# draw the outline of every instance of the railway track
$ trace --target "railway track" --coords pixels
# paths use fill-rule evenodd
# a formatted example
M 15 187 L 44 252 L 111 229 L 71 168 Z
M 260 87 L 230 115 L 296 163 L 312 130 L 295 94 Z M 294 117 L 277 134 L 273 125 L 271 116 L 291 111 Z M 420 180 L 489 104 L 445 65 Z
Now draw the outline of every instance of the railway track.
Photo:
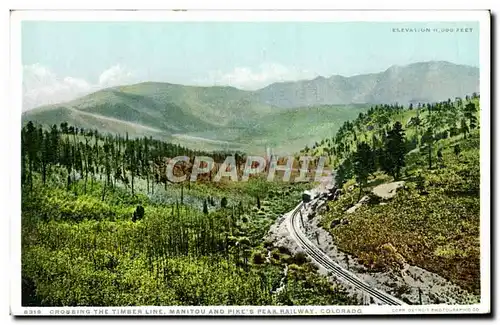
M 300 210 L 303 206 L 301 202 L 292 212 L 288 219 L 287 227 L 291 235 L 300 247 L 313 259 L 319 264 L 323 266 L 326 270 L 330 271 L 341 280 L 351 285 L 368 295 L 381 304 L 392 305 L 405 305 L 405 303 L 386 293 L 372 287 L 368 284 L 349 271 L 343 268 L 332 260 L 331 258 L 324 253 L 307 238 L 298 225 L 298 217 Z

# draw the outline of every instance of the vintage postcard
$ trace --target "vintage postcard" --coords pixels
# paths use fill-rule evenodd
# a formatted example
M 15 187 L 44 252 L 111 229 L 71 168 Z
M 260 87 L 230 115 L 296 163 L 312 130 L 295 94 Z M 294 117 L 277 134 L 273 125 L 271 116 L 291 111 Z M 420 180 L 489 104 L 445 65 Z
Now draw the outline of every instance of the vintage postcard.
M 11 17 L 11 87 L 16 169 L 11 176 L 12 193 L 20 193 L 11 220 L 11 314 L 16 315 L 139 315 L 256 316 L 404 314 L 490 314 L 490 12 L 484 11 L 182 11 L 13 11 Z

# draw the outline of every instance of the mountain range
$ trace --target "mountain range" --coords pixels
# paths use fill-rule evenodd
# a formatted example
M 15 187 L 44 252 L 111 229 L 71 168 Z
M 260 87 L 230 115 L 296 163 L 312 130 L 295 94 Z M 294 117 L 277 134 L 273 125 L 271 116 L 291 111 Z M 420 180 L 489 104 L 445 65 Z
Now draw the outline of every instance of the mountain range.
M 321 76 L 311 80 L 292 82 L 275 83 L 257 91 L 256 94 L 261 102 L 280 107 L 295 107 L 328 104 L 366 103 L 370 104 L 393 103 L 407 104 L 411 102 L 435 102 L 479 91 L 479 69 L 475 67 L 454 64 L 443 61 L 429 61 L 416 63 L 404 66 L 393 66 L 382 72 L 378 73 L 359 75 L 348 77 L 336 75 L 326 78 Z
M 97 129 L 104 132 L 119 133 L 127 132 L 132 136 L 152 136 L 207 150 L 224 148 L 255 151 L 259 151 L 266 146 L 282 147 L 286 151 L 296 150 L 319 139 L 333 135 L 336 130 L 344 121 L 352 118 L 373 104 L 432 102 L 463 96 L 479 91 L 479 68 L 440 61 L 430 61 L 401 66 L 393 66 L 382 72 L 348 77 L 340 76 L 320 77 L 310 80 L 274 83 L 257 91 L 247 91 L 227 86 L 205 87 L 149 82 L 104 89 L 68 102 L 36 108 L 23 113 L 23 123 L 29 120 L 48 125 L 64 122 L 80 127 Z

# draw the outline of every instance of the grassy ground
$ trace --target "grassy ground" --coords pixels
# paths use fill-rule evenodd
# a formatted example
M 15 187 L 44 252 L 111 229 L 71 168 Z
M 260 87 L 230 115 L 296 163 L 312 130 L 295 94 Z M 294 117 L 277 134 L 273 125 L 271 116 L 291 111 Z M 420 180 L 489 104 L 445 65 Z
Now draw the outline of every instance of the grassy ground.
M 480 247 L 479 150 L 479 132 L 475 131 L 466 139 L 460 136 L 439 141 L 443 149 L 443 162 L 435 161 L 433 169 L 428 170 L 427 153 L 417 151 L 407 156 L 407 163 L 402 180 L 406 181 L 406 188 L 399 191 L 395 198 L 383 206 L 376 201 L 362 207 L 349 216 L 344 211 L 358 201 L 358 190 L 348 191 L 348 187 L 355 182 L 351 181 L 344 185 L 345 194 L 338 201 L 329 203 L 331 208 L 322 221 L 324 227 L 332 233 L 339 248 L 356 256 L 364 264 L 375 270 L 400 267 L 396 257 L 382 247 L 386 244 L 392 244 L 396 249 L 409 263 L 439 274 L 474 293 L 479 294 L 480 286 Z M 377 174 L 364 191 L 369 192 L 371 186 L 390 181 L 389 176 Z M 333 219 L 347 218 L 350 224 L 329 227 Z M 462 150 L 458 157 L 454 152 L 454 147 L 457 143 Z
M 143 179 L 137 182 L 136 195 L 132 195 L 127 188 L 120 186 L 108 190 L 102 201 L 102 183 L 97 179 L 84 188 L 82 181 L 74 182 L 69 191 L 64 188 L 65 171 L 52 171 L 47 185 L 42 185 L 39 175 L 35 175 L 34 189 L 24 188 L 22 198 L 22 258 L 23 304 L 39 306 L 104 306 L 159 305 L 279 305 L 334 304 L 347 305 L 355 303 L 338 287 L 317 274 L 310 264 L 302 258 L 291 256 L 266 261 L 267 254 L 262 238 L 276 218 L 295 204 L 306 184 L 269 183 L 261 179 L 252 179 L 248 182 L 230 184 L 196 183 L 181 190 L 180 185 L 157 186 L 154 195 L 145 193 Z M 278 293 L 274 292 L 279 286 L 285 264 L 294 264 L 287 276 L 283 290 Z M 144 219 L 136 222 L 130 221 L 138 203 L 145 207 Z M 202 213 L 203 201 L 210 197 L 214 204 L 209 204 L 209 214 Z M 222 196 L 228 200 L 227 208 L 220 207 Z M 228 251 L 220 250 L 223 242 L 230 243 Z M 259 194 L 260 208 L 255 200 Z

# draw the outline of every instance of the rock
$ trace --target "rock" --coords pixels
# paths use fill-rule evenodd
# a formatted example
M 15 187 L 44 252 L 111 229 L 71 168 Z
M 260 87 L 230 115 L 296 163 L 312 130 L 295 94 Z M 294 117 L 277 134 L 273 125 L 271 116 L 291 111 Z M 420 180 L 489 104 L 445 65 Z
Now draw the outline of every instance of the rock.
M 351 214 L 355 212 L 359 206 L 357 203 L 356 205 L 355 205 L 351 207 L 347 210 L 346 209 L 346 214 Z
M 369 202 L 370 201 L 370 197 L 368 196 L 363 196 L 358 203 L 359 204 L 365 204 Z
M 358 203 L 357 203 L 353 206 L 349 208 L 346 212 L 348 214 L 354 213 L 361 205 L 366 204 L 370 201 L 370 197 L 368 196 L 363 196 Z
M 400 189 L 404 187 L 405 183 L 404 181 L 397 181 L 399 182 L 395 182 L 384 184 L 379 185 L 374 188 L 373 187 L 372 193 L 379 198 L 385 200 L 392 199 L 396 194 L 398 189 Z

